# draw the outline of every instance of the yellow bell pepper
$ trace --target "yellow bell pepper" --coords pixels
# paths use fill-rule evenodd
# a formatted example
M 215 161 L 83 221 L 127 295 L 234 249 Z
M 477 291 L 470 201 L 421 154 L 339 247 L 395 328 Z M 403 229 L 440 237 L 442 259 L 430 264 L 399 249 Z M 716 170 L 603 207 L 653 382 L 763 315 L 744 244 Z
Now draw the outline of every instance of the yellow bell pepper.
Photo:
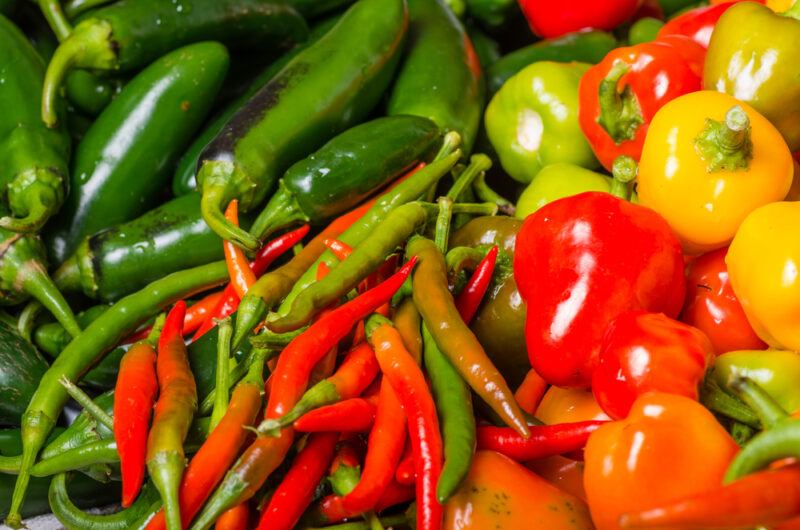
M 640 203 L 655 210 L 663 216 L 680 238 L 686 253 L 697 254 L 717 249 L 728 245 L 745 217 L 758 206 L 785 199 L 792 183 L 794 161 L 782 136 L 770 122 L 751 107 L 726 94 L 708 91 L 700 91 L 687 94 L 673 100 L 661 108 L 653 118 L 645 140 L 638 173 L 638 191 Z
M 749 214 L 741 225 L 727 253 L 726 262 L 733 290 L 740 302 L 751 325 L 760 338 L 775 348 L 800 351 L 800 238 L 797 231 L 800 226 L 800 202 L 777 202 L 760 207 Z

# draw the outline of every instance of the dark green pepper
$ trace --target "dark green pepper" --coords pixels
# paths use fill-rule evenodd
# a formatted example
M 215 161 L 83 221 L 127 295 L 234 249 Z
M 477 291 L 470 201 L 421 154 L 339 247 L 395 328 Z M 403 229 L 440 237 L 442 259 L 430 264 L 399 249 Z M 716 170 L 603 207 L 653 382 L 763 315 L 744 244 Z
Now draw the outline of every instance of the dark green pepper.
M 515 14 L 516 4 L 515 0 L 465 0 L 467 12 L 481 22 L 491 28 L 495 28 L 501 26 L 506 22 L 510 15 Z
M 461 23 L 441 0 L 408 0 L 410 19 L 409 46 L 391 92 L 387 109 L 387 115 L 414 115 L 429 118 L 445 132 L 455 131 L 461 135 L 463 154 L 468 155 L 474 142 L 480 122 L 484 101 L 484 82 L 479 61 L 472 44 Z
M 143 287 L 166 274 L 223 259 L 222 240 L 210 230 L 200 214 L 200 196 L 196 192 L 172 200 L 131 221 L 101 231 L 84 239 L 70 258 L 65 261 L 55 274 L 55 280 L 60 289 L 65 292 L 81 291 L 91 298 L 108 302 L 112 302 Z
M 303 16 L 310 19 L 316 17 L 345 6 L 354 2 L 354 0 L 283 0 L 284 2 L 298 10 Z
M 16 7 L 16 0 L 0 0 L 0 14 L 7 16 L 13 12 Z
M 209 112 L 228 68 L 228 53 L 219 43 L 207 42 L 187 46 L 164 56 L 137 75 L 97 119 L 78 146 L 71 176 L 71 191 L 64 206 L 47 235 L 48 247 L 55 260 L 60 263 L 73 253 L 83 238 L 107 227 L 133 219 L 150 208 L 163 191 L 173 164 Z
M 391 80 L 407 28 L 407 16 L 404 0 L 361 0 L 346 12 L 335 26 L 324 37 L 297 55 L 232 117 L 224 128 L 203 152 L 197 180 L 203 195 L 202 214 L 209 226 L 222 237 L 248 250 L 256 250 L 260 245 L 258 239 L 224 219 L 223 210 L 232 199 L 239 199 L 239 211 L 248 211 L 259 205 L 272 190 L 283 171 L 336 134 L 363 120 L 377 103 Z
M 0 15 L 0 99 L 3 103 L 3 111 L 0 117 L 0 158 L 3 162 L 0 168 L 0 192 L 6 197 L 10 212 L 0 218 L 0 227 L 17 232 L 32 232 L 38 230 L 58 210 L 64 199 L 70 149 L 70 140 L 65 128 L 47 129 L 38 118 L 38 106 L 31 96 L 42 90 L 45 67 L 43 61 L 24 35 L 12 22 Z
M 306 41 L 298 44 L 282 55 L 260 73 L 250 84 L 246 91 L 240 96 L 226 105 L 195 138 L 180 160 L 173 178 L 172 191 L 177 196 L 184 195 L 197 189 L 196 173 L 201 154 L 207 144 L 211 142 L 236 112 L 257 92 L 299 53 L 310 45 L 316 42 L 334 26 L 339 17 L 331 17 L 320 22 L 312 28 Z
M 467 26 L 467 31 L 484 72 L 501 57 L 499 44 L 489 36 L 478 28 L 473 26 Z
M 526 307 L 519 294 L 513 274 L 498 270 L 494 280 L 470 327 L 477 337 L 494 363 L 505 377 L 512 388 L 516 388 L 522 381 L 529 368 L 529 363 L 524 334 Z M 450 247 L 466 246 L 473 247 L 488 245 L 498 245 L 501 251 L 513 258 L 516 235 L 523 221 L 509 217 L 496 216 L 492 217 L 480 217 L 473 219 L 451 235 Z
M 441 137 L 440 129 L 428 119 L 414 116 L 396 116 L 375 119 L 350 129 L 334 138 L 316 152 L 291 166 L 279 182 L 279 187 L 251 228 L 251 233 L 261 240 L 276 230 L 297 221 L 319 224 L 355 206 L 367 197 L 408 170 L 416 163 L 424 159 L 435 148 Z
M 69 73 L 66 77 L 64 87 L 67 98 L 78 110 L 92 116 L 98 116 L 112 100 L 120 93 L 124 86 L 123 80 L 116 77 L 103 77 L 85 70 L 77 70 Z
M 17 334 L 14 329 L 0 321 L 0 425 L 19 425 L 20 418 L 38 385 L 40 379 L 48 367 L 47 362 L 32 345 Z
M 307 27 L 301 16 L 292 8 L 282 3 L 257 0 L 182 0 L 180 4 L 158 0 L 121 0 L 109 6 L 92 11 L 82 18 L 56 51 L 48 67 L 42 98 L 42 119 L 50 126 L 57 122 L 52 106 L 67 72 L 74 68 L 127 72 L 133 71 L 178 47 L 203 40 L 217 40 L 233 46 L 281 46 L 304 39 L 307 34 Z
M 511 77 L 530 64 L 540 61 L 569 62 L 576 61 L 594 64 L 598 62 L 610 51 L 618 45 L 617 41 L 613 35 L 608 32 L 593 30 L 572 33 L 556 38 L 543 40 L 536 43 L 516 50 L 502 57 L 488 69 L 487 73 L 489 93 L 494 93 Z

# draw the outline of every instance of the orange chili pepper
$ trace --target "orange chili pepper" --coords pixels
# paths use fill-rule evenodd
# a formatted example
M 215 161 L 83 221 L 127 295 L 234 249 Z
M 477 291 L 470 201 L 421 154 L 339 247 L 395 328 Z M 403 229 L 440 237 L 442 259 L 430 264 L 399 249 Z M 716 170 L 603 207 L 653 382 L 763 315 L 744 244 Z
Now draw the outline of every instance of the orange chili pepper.
M 256 281 L 256 276 L 252 271 L 249 263 L 242 249 L 229 241 L 225 240 L 223 244 L 225 259 L 227 264 L 231 282 L 240 298 L 244 296 L 249 289 Z M 238 217 L 238 200 L 234 199 L 229 204 L 225 212 L 225 218 L 237 227 L 239 226 Z

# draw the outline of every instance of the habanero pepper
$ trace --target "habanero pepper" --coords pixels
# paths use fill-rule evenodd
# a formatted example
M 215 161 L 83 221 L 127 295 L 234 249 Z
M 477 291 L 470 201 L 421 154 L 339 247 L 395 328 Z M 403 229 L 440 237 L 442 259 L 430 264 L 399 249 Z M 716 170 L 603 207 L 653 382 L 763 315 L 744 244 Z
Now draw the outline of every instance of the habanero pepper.
M 572 0 L 567 4 L 553 3 L 547 0 L 519 0 L 520 6 L 532 31 L 537 35 L 546 38 L 558 37 L 568 33 L 588 28 L 593 28 L 605 30 L 612 30 L 632 17 L 642 4 L 642 0 L 606 0 L 600 4 L 589 0 Z
M 681 95 L 701 89 L 703 60 L 705 53 L 704 48 L 687 37 L 676 35 L 671 35 L 649 42 L 613 50 L 599 63 L 588 70 L 581 80 L 579 114 L 580 126 L 597 158 L 609 172 L 617 156 L 628 155 L 638 162 L 649 126 L 655 114 L 663 105 Z
M 689 262 L 686 269 L 687 280 L 686 284 L 687 292 L 685 305 L 680 316 L 680 320 L 703 331 L 711 341 L 717 355 L 736 350 L 752 350 L 765 349 L 766 345 L 756 334 L 746 317 L 743 309 L 733 290 L 725 262 L 727 247 L 701 255 Z
M 220 43 L 204 42 L 177 49 L 154 61 L 131 80 L 117 97 L 92 124 L 79 144 L 72 163 L 70 190 L 63 207 L 45 232 L 48 249 L 55 261 L 61 263 L 73 253 L 84 238 L 113 225 L 131 220 L 145 212 L 161 197 L 165 181 L 172 165 L 210 111 L 228 68 L 229 58 L 227 50 Z
M 347 129 L 365 118 L 377 103 L 392 78 L 407 27 L 406 5 L 402 0 L 361 0 L 350 8 L 324 37 L 298 54 L 235 114 L 201 154 L 197 177 L 198 187 L 203 196 L 201 207 L 204 218 L 212 229 L 222 237 L 254 252 L 260 246 L 257 238 L 241 229 L 233 227 L 224 218 L 221 209 L 236 197 L 242 211 L 247 212 L 261 203 L 266 195 L 272 191 L 281 172 L 337 133 Z M 335 85 L 330 85 L 331 78 L 337 81 Z
M 188 363 L 187 353 L 181 331 L 185 313 L 185 302 L 179 301 L 169 312 L 159 339 L 156 366 L 158 377 L 159 393 L 146 446 L 146 461 L 149 474 L 162 498 L 168 530 L 182 530 L 179 500 L 179 491 L 185 465 L 185 458 L 183 445 L 197 406 L 197 393 L 194 378 Z
M 610 420 L 609 416 L 600 408 L 591 390 L 578 388 L 563 388 L 551 385 L 544 393 L 534 412 L 534 416 L 545 424 L 558 424 L 597 420 Z
M 603 410 L 614 419 L 625 418 L 636 399 L 644 393 L 654 391 L 680 395 L 698 400 L 698 388 L 714 358 L 714 351 L 711 343 L 705 334 L 698 329 L 656 313 L 635 310 L 622 313 L 609 323 L 603 337 L 597 364 L 592 376 L 592 390 L 597 401 Z
M 222 0 L 210 4 L 195 0 L 185 3 L 180 11 L 158 1 L 124 0 L 93 11 L 78 19 L 75 27 L 68 37 L 61 42 L 48 66 L 42 98 L 42 118 L 49 127 L 56 123 L 53 104 L 64 77 L 72 68 L 83 68 L 102 71 L 134 71 L 173 49 L 199 41 L 214 40 L 236 45 L 281 45 L 301 40 L 307 36 L 307 27 L 301 16 L 293 9 L 284 4 L 249 0 Z M 222 82 L 224 75 L 217 78 Z
M 4 161 L 0 182 L 10 210 L 0 218 L 0 227 L 16 232 L 36 232 L 60 208 L 65 196 L 68 174 L 68 160 L 70 153 L 70 142 L 66 128 L 48 129 L 41 123 L 36 105 L 31 105 L 31 95 L 40 92 L 44 77 L 44 64 L 26 37 L 10 20 L 0 14 L 0 67 L 5 72 L 4 81 L 0 86 L 0 98 L 6 102 L 0 127 L 0 156 Z
M 527 218 L 517 237 L 514 261 L 514 273 L 522 299 L 536 302 L 528 305 L 525 332 L 531 365 L 548 383 L 561 386 L 588 387 L 598 359 L 600 341 L 608 323 L 622 312 L 634 309 L 665 313 L 671 319 L 678 315 L 684 299 L 684 264 L 679 242 L 665 221 L 652 210 L 624 201 L 606 193 L 589 192 L 551 202 Z
M 727 466 L 738 450 L 738 446 L 710 412 L 697 402 L 682 396 L 654 392 L 643 395 L 635 402 L 627 418 L 620 421 L 606 423 L 591 435 L 585 449 L 584 482 L 592 518 L 598 530 L 620 530 L 619 518 L 622 514 L 646 508 L 719 487 Z
M 664 217 L 681 240 L 685 253 L 696 254 L 714 250 L 728 245 L 745 217 L 759 206 L 784 199 L 790 189 L 793 178 L 793 158 L 778 130 L 763 116 L 751 107 L 726 94 L 708 91 L 697 91 L 674 99 L 661 108 L 651 122 L 642 152 L 637 179 L 637 191 L 641 205 L 651 208 Z M 680 198 L 680 209 L 676 208 L 676 201 Z

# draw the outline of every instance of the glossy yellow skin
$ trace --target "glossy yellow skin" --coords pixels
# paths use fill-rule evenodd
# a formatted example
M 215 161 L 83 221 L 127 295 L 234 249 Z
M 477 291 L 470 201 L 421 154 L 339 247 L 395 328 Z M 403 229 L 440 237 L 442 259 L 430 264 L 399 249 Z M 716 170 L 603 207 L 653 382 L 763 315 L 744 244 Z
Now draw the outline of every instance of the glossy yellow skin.
M 773 125 L 751 107 L 726 94 L 707 91 L 700 91 L 681 96 L 662 107 L 654 117 L 645 140 L 638 173 L 638 191 L 640 203 L 655 210 L 665 218 L 679 237 L 687 254 L 697 254 L 724 247 L 730 242 L 744 218 L 753 210 L 767 203 L 783 200 L 791 187 L 793 175 L 793 160 L 783 137 Z M 747 168 L 709 172 L 707 163 L 696 149 L 695 140 L 705 127 L 707 118 L 724 122 L 726 112 L 736 105 L 741 105 L 750 120 L 753 148 L 752 157 Z
M 797 231 L 800 226 L 800 202 L 777 202 L 756 209 L 744 220 L 725 257 L 731 283 L 750 323 L 760 338 L 775 348 L 800 351 L 800 238 Z

